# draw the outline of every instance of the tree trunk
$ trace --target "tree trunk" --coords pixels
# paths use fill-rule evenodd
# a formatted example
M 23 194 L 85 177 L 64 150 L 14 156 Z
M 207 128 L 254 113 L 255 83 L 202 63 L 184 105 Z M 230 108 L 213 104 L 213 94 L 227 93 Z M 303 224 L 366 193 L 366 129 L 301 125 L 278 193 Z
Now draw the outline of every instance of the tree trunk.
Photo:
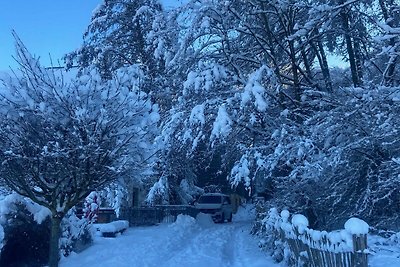
M 362 86 L 363 82 L 363 69 L 364 61 L 362 53 L 361 48 L 360 42 L 357 40 L 353 40 L 353 46 L 355 55 L 355 59 L 357 70 L 357 74 L 359 82 Z
M 332 80 L 330 74 L 329 66 L 323 44 L 321 40 L 317 40 L 319 41 L 316 41 L 316 45 L 314 42 L 310 42 L 312 49 L 314 49 L 316 55 L 320 66 L 327 92 L 331 93 L 333 91 Z
M 323 75 L 326 87 L 326 89 L 328 92 L 332 92 L 333 90 L 332 83 L 332 79 L 331 79 L 329 67 L 326 55 L 323 44 L 321 40 L 319 40 L 318 42 L 317 40 L 317 45 L 319 52 L 321 58 L 320 63 L 321 70 Z
M 49 267 L 58 267 L 59 259 L 60 259 L 59 254 L 59 242 L 61 231 L 61 221 L 63 217 L 64 216 L 59 213 L 53 213 L 52 215 L 51 228 L 50 245 L 49 258 Z
M 295 98 L 299 103 L 301 99 L 301 93 L 299 77 L 297 64 L 296 61 L 296 53 L 294 43 L 294 41 L 290 40 L 289 42 L 288 40 L 289 46 L 290 56 L 291 64 L 291 68 L 293 79 L 293 86 Z
M 264 30 L 266 34 L 266 38 L 268 47 L 270 51 L 271 59 L 272 62 L 274 66 L 274 72 L 276 75 L 280 83 L 282 83 L 281 69 L 277 61 L 276 52 L 274 43 L 274 39 L 272 35 L 273 34 L 270 25 L 268 17 L 264 12 L 261 12 L 261 16 L 263 21 L 264 21 Z M 262 5 L 262 10 L 266 9 L 264 1 L 260 4 Z
M 353 84 L 356 87 L 360 86 L 361 84 L 358 73 L 357 67 L 356 58 L 350 31 L 349 20 L 349 16 L 346 12 L 346 10 L 342 10 L 340 16 L 341 14 L 341 21 L 343 29 L 345 42 L 346 42 L 346 47 L 348 55 L 350 66 Z M 343 5 L 344 1 L 342 0 L 338 2 Z
M 310 80 L 312 80 L 312 74 L 310 61 L 306 51 L 305 48 L 302 48 L 301 53 L 306 72 Z

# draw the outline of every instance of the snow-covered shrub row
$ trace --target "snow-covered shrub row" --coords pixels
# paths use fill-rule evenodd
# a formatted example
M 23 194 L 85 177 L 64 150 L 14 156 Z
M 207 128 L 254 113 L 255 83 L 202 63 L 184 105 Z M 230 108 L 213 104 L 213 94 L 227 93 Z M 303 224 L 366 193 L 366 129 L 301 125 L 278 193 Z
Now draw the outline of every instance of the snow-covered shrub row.
M 343 229 L 329 232 L 310 229 L 309 226 L 308 220 L 304 215 L 298 214 L 290 215 L 289 211 L 283 210 L 279 213 L 277 209 L 273 208 L 269 210 L 269 211 L 267 216 L 262 220 L 266 230 L 267 228 L 270 232 L 267 234 L 274 234 L 276 239 L 295 239 L 299 240 L 308 247 L 322 251 L 337 253 L 354 251 L 353 242 L 353 235 L 358 236 L 367 235 L 369 230 L 368 224 L 362 220 L 357 218 L 350 218 L 345 224 Z
M 256 202 L 255 209 L 255 221 L 250 234 L 256 235 L 260 238 L 259 247 L 266 252 L 272 254 L 270 255 L 276 262 L 280 262 L 284 260 L 288 260 L 289 256 L 289 250 L 287 244 L 280 239 L 275 227 L 276 222 L 279 220 L 279 214 L 276 212 L 270 212 L 276 210 L 272 208 L 267 208 L 266 202 L 260 199 Z

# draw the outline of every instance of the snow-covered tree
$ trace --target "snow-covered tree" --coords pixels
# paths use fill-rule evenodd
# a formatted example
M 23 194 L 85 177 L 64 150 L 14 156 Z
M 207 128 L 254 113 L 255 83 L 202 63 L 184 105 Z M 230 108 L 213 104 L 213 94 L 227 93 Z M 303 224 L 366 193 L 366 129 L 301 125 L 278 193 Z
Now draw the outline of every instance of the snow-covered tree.
M 120 1 L 112 0 L 103 1 L 94 11 L 89 25 L 84 35 L 84 43 L 80 48 L 66 56 L 66 61 L 69 66 L 77 65 L 84 68 L 92 65 L 96 66 L 103 78 L 112 78 L 112 72 L 124 66 L 136 64 L 141 64 L 144 69 L 154 70 L 157 63 L 154 59 L 150 51 L 147 50 L 147 35 L 152 28 L 153 21 L 162 10 L 161 4 L 156 0 L 126 0 Z
M 83 37 L 83 43 L 74 51 L 64 56 L 67 68 L 74 68 L 83 69 L 89 66 L 95 66 L 103 79 L 110 79 L 114 72 L 120 68 L 137 64 L 144 73 L 140 78 L 142 90 L 149 94 L 153 102 L 158 102 L 161 111 L 168 111 L 176 99 L 174 90 L 184 76 L 177 73 L 185 73 L 186 68 L 182 61 L 177 62 L 175 58 L 180 32 L 180 28 L 178 24 L 180 12 L 175 10 L 164 10 L 159 0 L 108 0 L 102 2 L 93 12 L 92 18 Z
M 135 172 L 148 167 L 148 162 L 154 152 L 153 147 L 153 139 L 157 131 L 156 125 L 159 118 L 157 106 L 152 104 L 145 93 L 138 87 L 139 81 L 133 77 L 140 76 L 140 70 L 135 66 L 118 70 L 110 81 L 103 82 L 95 69 L 85 69 L 79 77 L 67 78 L 68 73 L 59 73 L 41 67 L 38 61 L 32 57 L 21 42 L 17 39 L 17 56 L 20 69 L 15 76 L 3 80 L 4 84 L 0 94 L 0 145 L 1 171 L 0 176 L 12 190 L 49 209 L 52 218 L 50 266 L 58 266 L 58 245 L 60 234 L 60 223 L 66 213 L 92 191 L 99 189 L 120 178 L 135 177 Z
M 388 86 L 399 85 L 399 80 L 395 76 L 396 71 L 398 71 L 399 45 L 399 36 L 400 32 L 399 28 L 400 24 L 400 18 L 398 14 L 400 9 L 400 4 L 396 1 L 390 0 L 392 1 L 379 1 L 379 5 L 382 17 L 382 21 L 377 21 L 377 26 L 380 31 L 380 35 L 375 38 L 377 44 L 376 53 L 377 60 L 375 60 L 375 64 L 381 66 L 380 72 L 382 77 L 381 82 L 382 85 Z

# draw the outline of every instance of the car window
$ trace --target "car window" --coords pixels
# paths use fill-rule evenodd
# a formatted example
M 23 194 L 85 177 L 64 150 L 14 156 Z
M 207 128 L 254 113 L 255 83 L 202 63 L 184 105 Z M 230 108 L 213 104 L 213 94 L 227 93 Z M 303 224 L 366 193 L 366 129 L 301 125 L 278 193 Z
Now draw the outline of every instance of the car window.
M 201 196 L 198 201 L 198 203 L 205 204 L 217 203 L 221 203 L 222 202 L 221 199 L 222 199 L 221 196 Z

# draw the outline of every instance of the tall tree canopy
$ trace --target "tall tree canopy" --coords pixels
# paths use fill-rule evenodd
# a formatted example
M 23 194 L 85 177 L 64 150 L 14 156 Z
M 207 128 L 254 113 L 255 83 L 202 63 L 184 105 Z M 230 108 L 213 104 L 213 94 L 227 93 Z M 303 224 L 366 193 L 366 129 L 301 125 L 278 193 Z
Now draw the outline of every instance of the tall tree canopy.
M 398 155 L 395 129 L 397 109 L 399 38 L 399 1 L 359 0 L 350 1 L 334 0 L 309 1 L 257 0 L 241 1 L 193 0 L 173 10 L 165 11 L 154 1 L 124 1 L 107 1 L 96 11 L 85 38 L 84 46 L 68 56 L 82 67 L 94 62 L 102 74 L 100 62 L 106 62 L 103 69 L 110 74 L 119 67 L 139 63 L 146 78 L 146 92 L 161 105 L 161 134 L 159 140 L 163 147 L 159 162 L 160 180 L 155 183 L 156 191 L 168 195 L 165 199 L 174 200 L 183 198 L 169 197 L 184 187 L 196 192 L 195 184 L 206 179 L 199 174 L 216 177 L 224 176 L 233 187 L 242 184 L 252 193 L 267 193 L 279 206 L 287 206 L 296 211 L 303 211 L 305 202 L 319 215 L 321 225 L 332 227 L 341 224 L 341 219 L 355 214 L 370 217 L 371 223 L 392 225 L 395 220 L 394 204 L 399 195 L 389 188 L 397 188 Z M 390 214 L 385 220 L 377 221 L 379 212 L 385 206 Z M 348 67 L 337 68 L 331 57 Z M 329 218 L 327 211 L 341 215 Z

